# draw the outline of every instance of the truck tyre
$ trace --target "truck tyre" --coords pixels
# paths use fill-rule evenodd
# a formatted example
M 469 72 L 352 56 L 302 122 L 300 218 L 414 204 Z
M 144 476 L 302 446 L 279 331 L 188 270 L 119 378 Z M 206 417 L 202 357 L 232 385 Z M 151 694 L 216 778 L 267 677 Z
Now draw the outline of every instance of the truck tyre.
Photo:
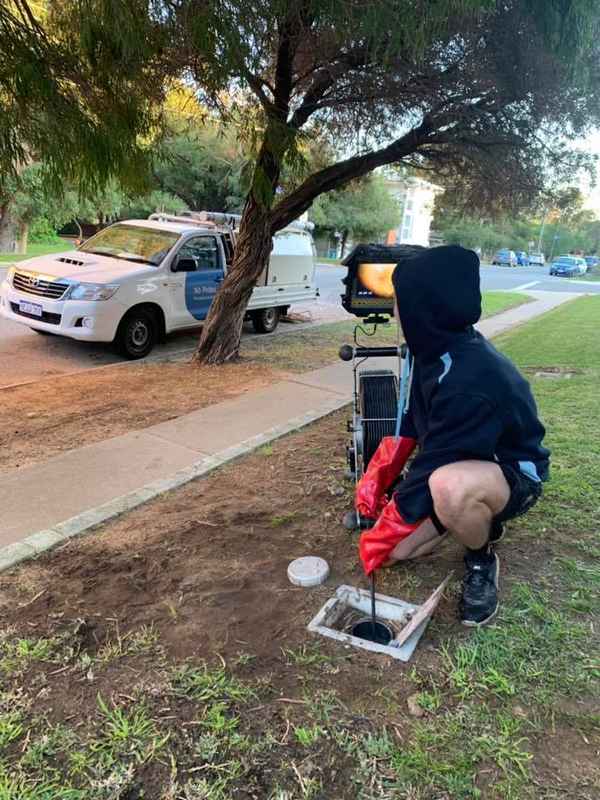
M 263 334 L 274 332 L 278 324 L 280 316 L 280 309 L 276 307 L 271 307 L 252 312 L 252 321 L 255 332 Z
M 157 341 L 159 332 L 156 316 L 151 310 L 140 308 L 142 309 L 134 309 L 124 316 L 120 324 L 114 342 L 118 353 L 131 360 L 143 358 L 150 353 Z

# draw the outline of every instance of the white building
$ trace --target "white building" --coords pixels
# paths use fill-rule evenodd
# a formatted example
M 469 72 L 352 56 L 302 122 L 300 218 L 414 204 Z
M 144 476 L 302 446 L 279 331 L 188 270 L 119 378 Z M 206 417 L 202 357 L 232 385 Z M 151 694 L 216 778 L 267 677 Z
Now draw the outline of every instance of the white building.
M 444 191 L 443 188 L 417 177 L 400 177 L 386 177 L 386 185 L 390 193 L 398 203 L 400 211 L 400 223 L 397 228 L 388 233 L 387 243 L 416 244 L 429 247 L 429 238 L 435 200 L 436 196 Z

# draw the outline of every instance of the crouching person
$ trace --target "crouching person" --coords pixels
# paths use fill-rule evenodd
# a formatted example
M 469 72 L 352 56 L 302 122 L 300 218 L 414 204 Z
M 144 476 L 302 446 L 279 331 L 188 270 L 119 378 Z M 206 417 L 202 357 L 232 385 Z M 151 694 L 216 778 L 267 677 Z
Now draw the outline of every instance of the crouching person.
M 359 553 L 367 575 L 375 569 L 432 552 L 446 535 L 451 535 L 466 548 L 464 580 L 459 612 L 463 625 L 478 626 L 489 622 L 497 612 L 500 563 L 495 547 L 503 536 L 503 523 L 528 511 L 542 495 L 542 484 L 549 475 L 549 451 L 541 445 L 545 434 L 529 385 L 513 364 L 472 327 L 481 315 L 479 261 L 475 253 L 454 245 L 430 249 L 396 267 L 393 275 L 398 321 L 413 358 L 409 398 L 399 438 L 384 439 L 356 488 L 356 508 L 361 515 L 377 520 L 375 526 L 360 536 Z M 389 500 L 386 494 L 395 483 L 414 449 L 418 452 Z

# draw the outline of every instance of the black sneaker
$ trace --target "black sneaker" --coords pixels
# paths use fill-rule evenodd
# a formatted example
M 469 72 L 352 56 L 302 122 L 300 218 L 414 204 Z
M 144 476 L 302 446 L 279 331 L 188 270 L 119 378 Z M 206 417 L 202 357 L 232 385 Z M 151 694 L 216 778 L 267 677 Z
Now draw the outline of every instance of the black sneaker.
M 487 552 L 475 551 L 466 551 L 465 560 L 466 571 L 463 581 L 463 592 L 459 607 L 461 621 L 464 626 L 475 627 L 484 625 L 494 617 L 498 609 L 498 593 L 499 559 L 496 553 L 491 550 Z
M 497 544 L 504 538 L 505 532 L 503 524 L 494 520 L 493 519 L 491 526 L 490 534 L 489 539 L 489 543 L 493 545 Z

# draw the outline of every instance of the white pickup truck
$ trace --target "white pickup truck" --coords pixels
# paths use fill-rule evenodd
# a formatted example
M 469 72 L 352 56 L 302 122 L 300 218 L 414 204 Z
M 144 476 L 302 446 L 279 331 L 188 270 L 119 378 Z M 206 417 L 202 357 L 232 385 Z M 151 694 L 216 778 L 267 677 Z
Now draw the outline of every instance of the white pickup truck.
M 213 298 L 232 261 L 235 244 L 235 226 L 240 217 L 210 212 L 200 212 L 177 216 L 155 213 L 146 220 L 131 220 L 117 223 L 99 232 L 76 250 L 33 258 L 12 266 L 0 287 L 0 315 L 43 334 L 54 334 L 80 340 L 113 343 L 126 358 L 137 359 L 146 356 L 157 342 L 173 331 L 198 326 L 206 317 Z M 280 317 L 294 303 L 312 300 L 316 297 L 314 247 L 309 224 L 298 222 L 275 234 L 270 259 L 253 292 L 247 312 L 257 332 L 266 333 L 274 330 Z

